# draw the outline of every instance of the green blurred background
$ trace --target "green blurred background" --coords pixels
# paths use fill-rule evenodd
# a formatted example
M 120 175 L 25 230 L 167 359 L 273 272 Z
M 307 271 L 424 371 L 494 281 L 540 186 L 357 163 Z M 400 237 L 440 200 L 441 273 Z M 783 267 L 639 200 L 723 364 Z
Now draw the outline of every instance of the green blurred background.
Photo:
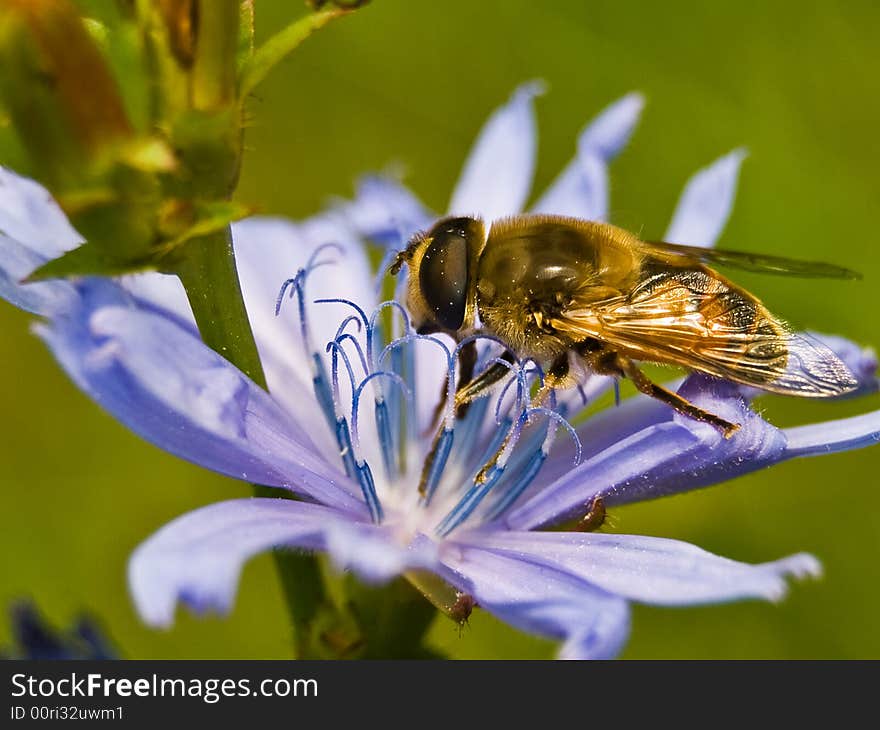
M 737 145 L 749 147 L 734 214 L 720 242 L 727 247 L 835 261 L 865 272 L 863 283 L 813 282 L 745 275 L 737 277 L 792 323 L 880 345 L 876 314 L 880 259 L 877 233 L 880 106 L 879 7 L 873 2 L 584 2 L 377 0 L 315 36 L 268 79 L 253 102 L 240 197 L 267 212 L 302 217 L 318 210 L 332 196 L 348 196 L 359 173 L 396 166 L 429 206 L 444 209 L 466 152 L 485 118 L 523 80 L 542 78 L 550 91 L 536 102 L 540 134 L 536 187 L 539 192 L 572 156 L 577 130 L 606 104 L 634 88 L 646 94 L 647 106 L 633 142 L 612 167 L 612 221 L 660 237 L 689 174 Z M 97 614 L 125 656 L 136 658 L 272 658 L 288 656 L 288 633 L 271 559 L 264 555 L 248 565 L 231 617 L 196 619 L 182 612 L 174 629 L 160 633 L 139 624 L 125 589 L 125 562 L 135 545 L 172 517 L 205 503 L 249 494 L 249 487 L 181 462 L 133 436 L 76 390 L 29 331 L 29 317 L 5 305 L 0 308 L 0 407 L 4 416 L 0 432 L 0 606 L 25 595 L 34 598 L 52 621 L 65 624 L 83 609 Z M 797 585 L 782 605 L 751 603 L 693 609 L 636 608 L 627 658 L 879 658 L 880 654 L 878 559 L 880 555 L 880 448 L 790 463 L 712 489 L 613 511 L 610 530 L 681 538 L 737 560 L 761 562 L 806 549 L 821 558 L 827 575 L 819 582 Z M 432 643 L 458 658 L 548 657 L 553 644 L 523 635 L 477 612 L 463 630 L 441 617 L 431 629 Z M 778 426 L 841 417 L 880 407 L 880 396 L 854 402 L 820 403 L 766 397 L 759 405 Z M 304 9 L 299 3 L 256 0 L 257 37 L 265 38 Z M 1 621 L 0 647 L 8 642 L 8 625 Z

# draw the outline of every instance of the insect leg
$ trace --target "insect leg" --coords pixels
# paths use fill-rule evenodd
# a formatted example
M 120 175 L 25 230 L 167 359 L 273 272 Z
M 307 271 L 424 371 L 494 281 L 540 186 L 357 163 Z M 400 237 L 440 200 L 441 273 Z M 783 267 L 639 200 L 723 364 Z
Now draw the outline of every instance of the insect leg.
M 477 347 L 475 341 L 471 341 L 462 347 L 459 354 L 459 375 L 456 390 L 457 395 L 467 385 L 471 383 L 477 359 Z M 447 401 L 448 391 L 445 380 L 441 385 L 441 391 L 430 422 L 430 426 L 426 430 L 425 436 L 438 426 Z M 456 417 L 460 419 L 466 415 L 469 403 L 471 399 L 460 403 L 456 395 Z M 494 380 L 490 385 L 498 381 Z
M 553 390 L 563 383 L 568 375 L 569 367 L 567 353 L 563 353 L 553 362 L 545 375 L 541 386 L 531 402 L 531 407 L 543 407 Z M 511 440 L 512 434 L 508 434 L 492 457 L 482 468 L 475 479 L 477 483 L 484 483 Z
M 633 361 L 617 353 L 614 363 L 625 376 L 629 378 L 640 392 L 657 399 L 669 405 L 677 411 L 693 419 L 710 424 L 722 433 L 725 438 L 730 438 L 740 428 L 739 424 L 732 423 L 693 404 L 680 396 L 653 382 L 641 371 Z
M 477 360 L 477 348 L 476 341 L 472 340 L 461 348 L 459 356 L 459 375 L 456 390 L 456 394 L 467 384 L 473 380 L 474 372 Z M 460 419 L 465 416 L 468 408 L 468 402 L 457 404 L 456 417 Z
M 511 369 L 501 363 L 496 362 L 475 378 L 470 379 L 469 382 L 463 382 L 460 377 L 455 396 L 455 405 L 458 409 L 479 397 L 487 390 L 511 373 Z M 514 356 L 507 350 L 500 358 L 509 364 L 514 362 Z M 472 374 L 475 362 L 470 365 Z M 461 353 L 464 354 L 464 348 Z
M 497 361 L 475 378 L 466 383 L 458 385 L 455 396 L 455 402 L 456 412 L 477 398 L 511 372 L 510 368 Z M 444 435 L 446 424 L 440 423 L 430 451 L 425 460 L 419 484 L 419 492 L 423 497 L 428 494 L 429 479 L 442 444 L 444 443 Z M 501 360 L 512 363 L 514 359 L 512 353 L 506 351 Z M 445 394 L 441 403 L 445 404 Z M 462 349 L 463 354 L 467 347 Z

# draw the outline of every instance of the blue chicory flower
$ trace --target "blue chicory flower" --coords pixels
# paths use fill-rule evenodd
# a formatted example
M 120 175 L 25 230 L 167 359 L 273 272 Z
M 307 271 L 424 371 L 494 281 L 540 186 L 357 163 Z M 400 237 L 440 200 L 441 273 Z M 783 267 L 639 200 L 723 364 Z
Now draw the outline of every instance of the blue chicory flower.
M 75 659 L 102 660 L 119 658 L 117 653 L 93 618 L 84 615 L 78 618 L 69 630 L 61 631 L 49 624 L 32 601 L 22 600 L 12 604 L 9 611 L 11 623 L 12 645 L 8 650 L 0 651 L 0 659 L 51 660 L 66 660 Z
M 613 657 L 628 635 L 629 604 L 688 605 L 752 598 L 779 600 L 786 590 L 786 578 L 819 574 L 819 562 L 805 553 L 758 565 L 740 564 L 676 540 L 617 534 L 537 530 L 581 515 L 597 496 L 610 506 L 707 486 L 787 459 L 867 446 L 880 440 L 880 411 L 836 421 L 785 429 L 774 428 L 751 409 L 749 390 L 696 374 L 685 379 L 680 390 L 690 400 L 743 427 L 728 441 L 710 427 L 681 417 L 641 395 L 578 423 L 578 411 L 613 384 L 606 378 L 591 378 L 577 394 L 560 394 L 553 410 L 529 408 L 528 393 L 538 373 L 527 363 L 515 363 L 501 392 L 476 402 L 461 419 L 448 406 L 442 415 L 445 426 L 424 496 L 417 489 L 440 390 L 454 385 L 456 362 L 452 341 L 412 334 L 400 305 L 379 300 L 363 237 L 397 246 L 434 217 L 413 194 L 391 180 L 374 176 L 363 181 L 357 198 L 301 223 L 255 217 L 232 227 L 241 283 L 271 393 L 266 392 L 201 342 L 179 281 L 159 274 L 18 284 L 32 268 L 78 243 L 79 238 L 46 192 L 34 183 L 2 170 L 0 184 L 0 295 L 45 319 L 35 327 L 77 385 L 133 430 L 171 453 L 232 477 L 292 491 L 304 501 L 266 498 L 237 499 L 204 507 L 168 523 L 134 552 L 129 565 L 129 584 L 139 613 L 151 626 L 171 625 L 178 600 L 198 611 L 231 609 L 241 568 L 254 554 L 280 546 L 328 553 L 335 564 L 373 583 L 414 571 L 434 573 L 478 605 L 518 628 L 562 640 L 561 657 Z M 520 211 L 528 196 L 535 154 L 534 85 L 526 85 L 488 119 L 451 198 L 450 212 L 479 213 L 488 220 Z M 641 111 L 642 99 L 633 93 L 608 108 L 581 133 L 576 156 L 531 210 L 600 219 L 607 215 L 607 165 L 626 143 Z M 683 193 L 667 239 L 711 246 L 730 214 L 742 152 L 736 150 L 695 175 Z M 824 338 L 860 379 L 860 393 L 877 389 L 874 354 L 839 338 Z M 473 479 L 506 435 L 510 442 L 483 486 Z M 494 342 L 481 343 L 484 364 L 499 356 Z

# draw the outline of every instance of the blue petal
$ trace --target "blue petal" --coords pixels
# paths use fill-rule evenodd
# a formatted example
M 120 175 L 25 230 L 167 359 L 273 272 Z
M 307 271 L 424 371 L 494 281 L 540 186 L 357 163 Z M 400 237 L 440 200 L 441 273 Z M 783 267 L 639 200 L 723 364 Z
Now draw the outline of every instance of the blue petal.
M 57 280 L 30 284 L 21 284 L 21 280 L 42 264 L 79 244 L 82 239 L 70 225 L 64 214 L 46 190 L 36 182 L 20 176 L 0 166 L 0 296 L 19 308 L 45 316 L 70 308 L 76 297 L 73 288 L 69 283 Z
M 163 315 L 135 308 L 112 282 L 94 280 L 82 284 L 83 298 L 74 312 L 37 328 L 69 375 L 89 395 L 131 429 L 158 446 L 185 459 L 236 478 L 291 489 L 312 499 L 363 515 L 366 511 L 354 484 L 319 456 L 308 433 L 310 416 L 304 414 L 305 427 L 294 421 L 269 395 L 221 357 L 205 346 L 194 333 Z
M 566 167 L 532 208 L 531 213 L 569 216 L 589 220 L 606 220 L 608 211 L 608 172 L 605 162 L 590 151 L 581 153 Z
M 586 127 L 579 141 L 579 150 L 592 152 L 605 161 L 609 161 L 619 154 L 629 141 L 641 114 L 645 101 L 641 93 L 631 92 L 607 107 Z
M 513 529 L 529 529 L 578 515 L 595 496 L 600 496 L 610 505 L 638 501 L 690 490 L 728 479 L 771 464 L 782 459 L 786 444 L 783 434 L 752 411 L 734 385 L 695 374 L 687 379 L 679 393 L 698 405 L 742 427 L 731 439 L 725 439 L 711 427 L 676 414 L 668 421 L 653 424 L 610 446 L 565 474 L 536 493 L 508 516 L 505 521 Z
M 519 629 L 564 641 L 559 657 L 570 659 L 607 659 L 616 657 L 626 641 L 629 631 L 629 609 L 626 601 L 596 588 L 569 573 L 469 544 L 456 544 L 448 549 L 443 562 L 453 571 L 447 578 L 461 590 L 471 595 L 479 606 Z
M 330 364 L 324 347 L 335 337 L 339 323 L 353 311 L 343 304 L 315 304 L 316 299 L 344 297 L 370 313 L 377 303 L 370 264 L 364 247 L 341 215 L 330 213 L 295 222 L 279 218 L 259 217 L 249 218 L 233 225 L 233 237 L 242 292 L 270 391 L 291 412 L 308 421 L 314 409 L 312 352 L 302 340 L 297 306 L 292 301 L 276 316 L 275 307 L 278 294 L 285 280 L 294 276 L 309 260 L 319 247 L 333 244 L 318 255 L 318 261 L 327 263 L 316 268 L 309 274 L 305 285 L 306 311 L 313 349 Z M 328 457 L 339 458 L 328 429 L 322 424 L 311 430 L 322 453 Z
M 655 537 L 597 533 L 484 531 L 471 537 L 480 547 L 567 572 L 609 593 L 642 603 L 675 606 L 722 602 L 751 598 L 778 601 L 787 593 L 786 577 L 818 577 L 821 572 L 819 564 L 812 556 L 801 554 L 770 563 L 755 565 L 741 563 L 714 555 L 688 543 Z
M 80 244 L 83 239 L 73 228 L 58 205 L 44 188 L 34 181 L 20 176 L 5 168 L 0 167 L 0 232 L 6 236 L 17 240 L 44 260 L 56 257 Z
M 383 583 L 409 569 L 431 570 L 437 566 L 437 545 L 428 539 L 418 539 L 410 545 L 403 546 L 394 534 L 393 529 L 364 523 L 354 523 L 349 521 L 330 524 L 325 531 L 325 547 L 334 566 L 339 570 L 351 570 L 368 583 Z
M 422 204 L 414 194 L 394 179 L 386 176 L 370 175 L 362 178 L 358 183 L 355 198 L 352 202 L 342 205 L 342 211 L 357 232 L 367 238 L 393 248 L 400 248 L 416 232 L 428 226 L 436 216 Z
M 453 193 L 448 213 L 458 215 L 478 215 L 489 221 L 521 211 L 530 191 L 534 170 L 536 146 L 536 127 L 532 101 L 541 92 L 542 84 L 532 81 L 519 87 L 506 105 L 495 111 L 483 127 L 470 153 Z
M 195 322 L 185 289 L 177 276 L 152 272 L 146 272 L 119 277 L 118 282 L 127 291 L 137 298 L 140 303 L 146 307 L 156 309 L 173 316 L 182 324 L 195 328 Z
M 164 526 L 136 549 L 129 560 L 128 582 L 137 610 L 145 622 L 154 626 L 171 626 L 177 601 L 183 601 L 196 612 L 228 612 L 232 605 L 242 567 L 247 560 L 259 553 L 275 547 L 295 547 L 310 550 L 323 549 L 327 529 L 349 524 L 344 514 L 328 507 L 281 499 L 256 498 L 228 501 L 208 506 L 182 516 Z
M 744 149 L 736 149 L 695 174 L 688 182 L 682 194 L 671 223 L 665 235 L 665 240 L 670 242 L 705 247 L 710 247 L 714 245 L 727 222 L 733 206 L 741 163 L 747 154 Z
M 233 604 L 241 569 L 248 559 L 271 548 L 297 548 L 312 551 L 327 550 L 336 567 L 353 570 L 368 583 L 385 581 L 407 569 L 432 569 L 436 560 L 434 546 L 423 542 L 406 547 L 396 541 L 389 530 L 359 521 L 346 514 L 324 506 L 282 499 L 255 498 L 229 501 L 207 506 L 182 516 L 165 525 L 136 549 L 130 559 L 128 573 L 130 590 L 139 613 L 146 622 L 155 626 L 168 626 L 173 622 L 175 606 L 180 600 L 197 612 L 228 612 Z
M 23 279 L 47 260 L 27 246 L 5 235 L 0 230 L 0 296 L 15 306 L 35 314 L 50 316 L 55 313 L 70 310 L 77 298 L 74 288 L 68 281 L 56 280 L 27 284 L 20 283 Z
M 616 156 L 627 143 L 635 127 L 644 104 L 641 94 L 631 93 L 608 107 L 586 126 L 579 136 L 577 156 L 561 173 L 533 207 L 531 212 L 564 215 L 591 220 L 605 220 L 608 212 L 608 180 L 607 163 Z
M 880 410 L 849 418 L 785 429 L 785 434 L 787 441 L 786 458 L 821 455 L 877 445 L 880 441 Z

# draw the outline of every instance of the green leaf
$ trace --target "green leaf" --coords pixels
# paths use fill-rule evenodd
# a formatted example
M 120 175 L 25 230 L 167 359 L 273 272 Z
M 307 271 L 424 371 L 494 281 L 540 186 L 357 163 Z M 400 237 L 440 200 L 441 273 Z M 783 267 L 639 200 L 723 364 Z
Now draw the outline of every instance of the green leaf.
M 114 258 L 93 244 L 86 243 L 39 267 L 24 279 L 23 283 L 29 283 L 51 279 L 90 275 L 113 276 L 141 272 L 155 268 L 149 260 L 136 261 L 128 261 Z
M 239 94 L 242 99 L 250 94 L 265 78 L 273 68 L 313 33 L 334 19 L 349 14 L 351 10 L 331 9 L 308 15 L 292 23 L 260 46 L 240 69 Z

